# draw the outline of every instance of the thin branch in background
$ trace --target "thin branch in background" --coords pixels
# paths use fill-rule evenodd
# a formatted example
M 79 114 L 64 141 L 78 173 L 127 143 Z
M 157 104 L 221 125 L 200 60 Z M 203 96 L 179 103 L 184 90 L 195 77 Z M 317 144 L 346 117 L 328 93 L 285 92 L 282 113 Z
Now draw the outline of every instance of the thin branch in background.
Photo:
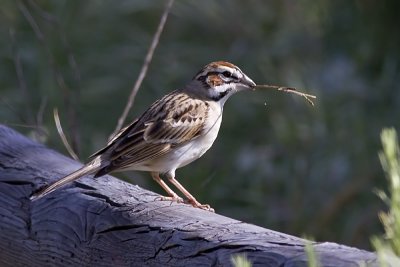
M 50 13 L 49 13 L 42 9 L 41 8 L 36 2 L 32 0 L 28 0 L 29 5 L 45 20 L 49 21 L 50 22 L 58 24 L 58 22 L 57 17 L 54 16 Z
M 31 7 L 36 11 L 41 18 L 57 26 L 57 31 L 58 31 L 60 35 L 63 46 L 67 53 L 68 57 L 68 62 L 73 73 L 75 80 L 79 85 L 81 80 L 81 75 L 78 66 L 77 62 L 67 39 L 66 36 L 65 32 L 61 26 L 59 21 L 58 18 L 47 12 L 40 7 L 35 1 L 31 0 L 27 1 Z
M 39 41 L 44 42 L 44 36 L 35 20 L 34 19 L 27 8 L 21 1 L 17 1 L 18 7 L 21 12 L 27 20 L 32 28 L 34 30 L 35 34 L 39 40 Z
M 316 99 L 316 96 L 314 95 L 304 93 L 299 91 L 295 88 L 278 86 L 274 85 L 256 85 L 255 89 L 259 88 L 266 89 L 274 89 L 280 91 L 282 91 L 288 93 L 292 93 L 303 97 L 313 106 L 314 106 L 314 102 L 310 99 Z
M 28 89 L 27 84 L 23 70 L 20 55 L 18 52 L 15 34 L 15 30 L 11 28 L 10 27 L 9 32 L 13 54 L 13 57 L 14 63 L 19 85 L 19 90 L 20 88 L 23 98 L 24 98 L 25 108 L 24 107 L 25 113 L 26 121 L 29 125 L 34 123 L 33 112 L 32 104 Z
M 43 143 L 45 142 L 48 136 L 47 129 L 44 125 L 43 122 L 44 114 L 46 109 L 47 103 L 47 96 L 43 97 L 42 96 L 39 108 L 36 115 L 36 122 L 37 128 L 39 131 L 34 132 L 35 139 Z
M 70 87 L 66 84 L 62 75 L 60 76 L 61 72 L 56 73 L 56 77 L 63 86 L 59 86 L 63 89 L 64 97 L 64 102 L 67 109 L 68 119 L 68 124 L 70 129 L 71 129 L 70 133 L 72 146 L 77 150 L 79 146 L 80 141 L 79 122 L 79 118 L 77 115 L 77 107 L 80 106 L 76 103 L 80 98 L 80 92 L 81 76 L 80 71 L 73 52 L 69 43 L 65 32 L 58 18 L 42 9 L 34 0 L 28 0 L 28 3 L 33 10 L 44 20 L 48 22 L 50 26 L 54 26 L 55 29 L 59 35 L 64 49 L 67 56 L 68 63 L 75 81 L 74 88 L 71 92 Z
M 4 107 L 6 107 L 19 118 L 20 121 L 25 124 L 28 124 L 25 118 L 21 112 L 15 109 L 9 102 L 10 101 L 5 100 L 4 97 L 0 96 L 0 101 Z
M 39 127 L 43 127 L 43 120 L 45 109 L 47 105 L 47 97 L 45 96 L 46 97 L 42 97 L 41 103 L 38 111 L 36 117 L 36 123 L 38 126 Z
M 34 127 L 31 126 L 27 127 L 33 129 L 32 134 L 34 139 L 40 142 L 44 142 L 48 135 L 46 130 L 43 126 L 43 115 L 47 100 L 42 101 L 38 112 L 35 121 L 33 104 L 32 101 L 32 97 L 28 89 L 28 88 L 24 73 L 20 55 L 17 48 L 17 43 L 15 35 L 15 30 L 10 27 L 9 32 L 10 36 L 14 62 L 16 72 L 20 90 L 24 100 L 24 108 L 21 109 L 25 111 L 23 115 L 20 116 L 22 122 L 26 123 L 28 125 L 37 125 Z M 38 28 L 35 29 L 38 30 Z
M 71 157 L 76 160 L 79 161 L 79 159 L 78 157 L 72 148 L 69 144 L 65 135 L 62 128 L 58 113 L 58 110 L 55 108 L 53 111 L 54 118 L 56 125 L 57 130 L 64 145 Z
M 117 125 L 113 133 L 110 137 L 110 139 L 121 129 L 132 106 L 136 95 L 146 75 L 148 68 L 153 56 L 155 49 L 158 45 L 159 39 L 165 25 L 167 18 L 172 6 L 174 0 L 169 0 L 166 6 L 162 15 L 156 32 L 153 38 L 152 42 L 146 55 L 145 59 L 138 77 L 132 89 L 128 99 L 127 103 L 123 112 L 121 116 L 118 121 Z
M 69 126 L 71 130 L 72 142 L 74 148 L 77 150 L 79 138 L 78 139 L 77 120 L 78 120 L 73 102 L 75 99 L 62 74 L 57 67 L 56 62 L 46 39 L 46 35 L 41 30 L 35 19 L 30 12 L 28 8 L 21 0 L 17 1 L 19 9 L 34 31 L 37 38 L 43 46 L 48 58 L 49 64 L 54 76 L 55 80 L 63 94 L 64 105 L 66 106 L 68 116 Z M 61 39 L 66 50 L 68 50 L 68 60 L 77 82 L 79 84 L 80 78 L 75 59 L 72 54 L 68 44 L 66 41 L 65 35 L 61 29 L 60 24 L 56 17 L 44 11 L 32 0 L 28 1 L 32 9 L 38 13 L 41 18 L 58 26 L 57 30 L 61 35 Z

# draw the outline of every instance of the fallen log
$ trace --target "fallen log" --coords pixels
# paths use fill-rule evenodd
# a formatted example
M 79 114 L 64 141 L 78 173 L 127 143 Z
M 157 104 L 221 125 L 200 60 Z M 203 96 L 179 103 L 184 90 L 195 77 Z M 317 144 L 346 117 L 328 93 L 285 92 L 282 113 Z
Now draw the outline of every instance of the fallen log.
M 256 226 L 192 207 L 188 205 L 155 200 L 157 194 L 107 175 L 96 179 L 85 177 L 41 199 L 32 202 L 28 199 L 34 191 L 47 184 L 78 168 L 81 164 L 25 137 L 11 129 L 0 125 L 0 266 L 232 266 L 231 256 L 244 253 L 254 266 L 307 266 L 307 257 L 304 249 L 306 240 Z M 322 266 L 359 266 L 360 261 L 372 266 L 377 266 L 376 254 L 370 252 L 329 242 L 318 243 L 314 242 L 313 247 Z

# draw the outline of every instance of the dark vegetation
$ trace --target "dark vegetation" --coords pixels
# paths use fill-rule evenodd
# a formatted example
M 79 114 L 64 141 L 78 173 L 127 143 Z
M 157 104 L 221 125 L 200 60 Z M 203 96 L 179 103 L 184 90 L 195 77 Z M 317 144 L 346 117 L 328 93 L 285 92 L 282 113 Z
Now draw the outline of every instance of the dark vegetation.
M 370 249 L 369 236 L 382 231 L 377 214 L 384 207 L 381 201 L 373 192 L 374 188 L 384 188 L 386 182 L 377 157 L 380 130 L 386 126 L 399 127 L 400 110 L 399 59 L 400 36 L 398 32 L 400 1 L 286 1 L 192 0 L 175 2 L 147 75 L 137 97 L 129 117 L 133 119 L 154 100 L 185 83 L 206 63 L 216 60 L 228 60 L 238 65 L 256 82 L 301 88 L 305 92 L 317 95 L 316 108 L 310 107 L 302 98 L 272 91 L 258 92 L 236 95 L 227 103 L 220 135 L 213 148 L 201 159 L 177 172 L 177 177 L 200 201 L 212 205 L 218 213 L 254 224 L 294 235 L 310 234 L 317 240 L 327 240 Z M 83 161 L 103 145 L 114 128 L 137 76 L 166 1 L 74 1 L 64 1 L 4 1 L 0 8 L 0 122 L 14 128 L 59 151 L 65 151 L 54 125 L 53 108 L 58 107 L 64 129 L 73 147 Z M 120 178 L 161 193 L 160 189 L 146 173 L 127 173 Z

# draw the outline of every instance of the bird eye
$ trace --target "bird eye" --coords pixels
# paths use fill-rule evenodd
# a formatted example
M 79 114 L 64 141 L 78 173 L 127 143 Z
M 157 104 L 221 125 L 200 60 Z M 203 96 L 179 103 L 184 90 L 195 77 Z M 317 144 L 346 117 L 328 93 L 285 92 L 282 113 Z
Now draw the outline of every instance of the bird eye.
M 222 75 L 228 78 L 232 77 L 232 73 L 228 71 L 224 71 L 223 73 L 222 71 Z

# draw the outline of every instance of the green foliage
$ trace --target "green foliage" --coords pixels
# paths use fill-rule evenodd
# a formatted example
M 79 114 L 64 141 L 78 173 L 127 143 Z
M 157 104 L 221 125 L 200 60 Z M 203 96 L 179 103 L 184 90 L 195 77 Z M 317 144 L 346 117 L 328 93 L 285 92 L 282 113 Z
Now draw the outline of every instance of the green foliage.
M 241 254 L 237 254 L 237 255 L 232 256 L 231 260 L 233 264 L 234 267 L 251 267 L 252 265 L 250 261 L 249 261 L 245 255 Z
M 317 96 L 316 107 L 312 108 L 301 98 L 277 92 L 262 91 L 237 95 L 226 103 L 220 135 L 212 149 L 201 159 L 177 171 L 177 178 L 202 202 L 210 204 L 219 213 L 241 220 L 295 235 L 307 233 L 319 240 L 327 240 L 368 248 L 370 235 L 379 231 L 380 224 L 376 214 L 383 206 L 371 191 L 384 185 L 376 152 L 379 148 L 378 135 L 384 125 L 397 125 L 400 114 L 400 68 L 399 1 L 314 1 L 308 0 L 290 1 L 238 0 L 189 0 L 175 2 L 146 77 L 135 101 L 130 120 L 136 117 L 153 101 L 170 91 L 183 85 L 207 62 L 223 59 L 235 63 L 256 82 L 296 87 Z M 135 81 L 166 1 L 158 0 L 85 1 L 71 0 L 65 1 L 22 0 L 18 1 L 3 1 L 0 10 L 0 121 L 41 141 L 56 150 L 66 152 L 55 129 L 52 111 L 57 106 L 64 130 L 71 144 L 82 160 L 105 144 L 123 110 L 129 92 Z M 129 181 L 158 192 L 163 192 L 146 173 L 125 174 Z
M 308 267 L 319 267 L 321 266 L 316 252 L 313 246 L 311 241 L 307 241 L 311 239 L 305 238 L 306 242 L 305 243 L 305 249 L 304 247 L 307 257 L 307 263 Z
M 383 147 L 383 151 L 379 153 L 379 157 L 389 183 L 389 194 L 379 190 L 379 195 L 389 207 L 388 212 L 381 212 L 379 216 L 386 232 L 383 237 L 372 237 L 372 243 L 377 251 L 381 266 L 400 266 L 400 186 L 400 147 L 399 147 L 397 134 L 395 129 L 391 128 L 392 129 L 383 129 L 381 136 L 381 140 Z

